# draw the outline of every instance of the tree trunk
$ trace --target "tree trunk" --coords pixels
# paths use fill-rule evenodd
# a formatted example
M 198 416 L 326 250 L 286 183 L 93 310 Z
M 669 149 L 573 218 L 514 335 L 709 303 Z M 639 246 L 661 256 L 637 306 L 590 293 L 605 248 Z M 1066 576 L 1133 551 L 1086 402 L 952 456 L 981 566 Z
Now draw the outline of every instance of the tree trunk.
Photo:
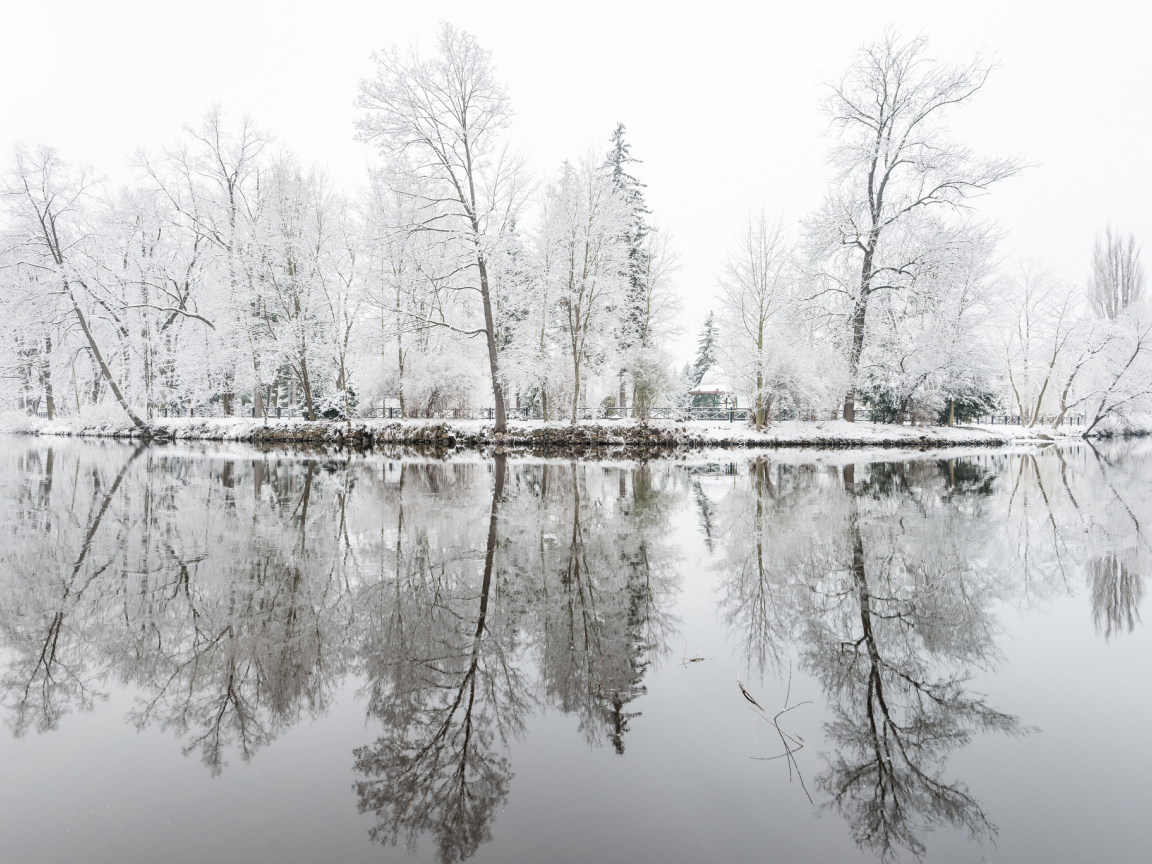
M 495 414 L 494 432 L 506 432 L 507 425 L 503 391 L 499 375 L 497 347 L 486 263 L 481 255 L 477 255 L 477 261 L 480 275 L 482 303 L 485 322 L 485 333 L 488 350 L 493 391 Z M 479 234 L 479 227 L 474 224 L 474 230 Z
M 234 372 L 230 371 L 224 373 L 222 380 L 222 387 L 223 391 L 221 397 L 222 413 L 226 416 L 234 416 L 235 406 L 235 394 L 234 390 L 235 380 L 235 376 Z
M 954 427 L 955 409 L 955 404 L 954 399 L 949 399 L 949 408 L 948 419 L 947 424 L 949 428 Z
M 763 381 L 762 370 L 758 367 L 757 371 L 756 384 L 755 417 L 755 429 L 759 433 L 765 421 L 765 414 L 763 404 Z
M 874 248 L 874 241 L 865 254 L 861 272 L 860 295 L 855 304 L 852 317 L 852 339 L 849 357 L 849 379 L 848 390 L 845 396 L 843 410 L 843 419 L 849 422 L 855 422 L 855 412 L 856 379 L 864 342 L 866 315 L 872 277 L 872 263 Z
M 404 391 L 404 357 L 402 343 L 402 334 L 398 332 L 397 339 L 398 363 L 398 398 L 401 415 L 401 419 L 407 419 Z
M 73 310 L 77 317 L 90 349 L 103 377 L 107 383 L 115 398 L 137 428 L 142 428 L 146 425 L 133 411 L 122 394 L 99 350 L 84 314 L 76 302 L 70 285 L 65 281 L 66 290 L 73 305 Z
M 581 388 L 580 383 L 580 371 L 579 362 L 574 362 L 574 386 L 572 406 L 572 414 L 570 424 L 576 426 L 578 419 L 578 411 L 580 392 Z
M 345 359 L 343 354 L 340 355 L 340 378 L 346 421 L 349 429 L 351 427 L 350 418 L 350 408 L 348 398 L 348 388 L 346 380 L 345 363 Z
M 300 358 L 300 379 L 304 394 L 306 411 L 310 422 L 316 422 L 317 418 L 314 409 L 309 378 L 307 369 L 306 358 L 302 355 Z
M 53 386 L 51 372 L 51 361 L 52 341 L 50 335 L 45 335 L 44 352 L 41 364 L 41 376 L 45 395 L 47 419 L 54 419 L 54 403 Z
M 102 395 L 101 384 L 103 380 L 102 373 L 95 357 L 90 347 L 88 355 L 92 369 L 92 380 L 90 396 L 91 404 L 96 405 L 100 402 Z

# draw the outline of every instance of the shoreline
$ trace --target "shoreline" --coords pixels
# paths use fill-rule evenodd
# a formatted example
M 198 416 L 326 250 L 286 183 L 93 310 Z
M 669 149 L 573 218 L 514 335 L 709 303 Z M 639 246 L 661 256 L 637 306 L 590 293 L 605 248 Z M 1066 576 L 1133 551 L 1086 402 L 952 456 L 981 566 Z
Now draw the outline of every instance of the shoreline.
M 247 418 L 173 418 L 141 428 L 125 424 L 84 425 L 9 415 L 0 422 L 0 432 L 41 436 L 133 440 L 152 442 L 189 441 L 243 442 L 258 445 L 306 445 L 338 449 L 369 450 L 384 446 L 407 445 L 438 449 L 564 451 L 610 450 L 633 451 L 768 448 L 893 448 L 919 450 L 946 447 L 995 447 L 1085 440 L 1081 434 L 1054 433 L 1049 427 L 1027 429 L 1015 426 L 900 427 L 863 421 L 778 421 L 757 432 L 742 423 L 653 421 L 644 426 L 634 421 L 595 421 L 576 424 L 512 421 L 505 433 L 495 433 L 492 421 L 375 420 L 306 422 L 301 420 L 254 420 Z M 1145 430 L 1127 430 L 1125 437 L 1145 434 Z

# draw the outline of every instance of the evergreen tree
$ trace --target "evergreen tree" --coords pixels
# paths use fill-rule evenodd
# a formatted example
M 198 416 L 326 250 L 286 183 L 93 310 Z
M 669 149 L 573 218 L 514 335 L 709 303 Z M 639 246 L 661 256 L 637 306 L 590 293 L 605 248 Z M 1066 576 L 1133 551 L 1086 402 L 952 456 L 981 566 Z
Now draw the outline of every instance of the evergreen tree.
M 691 366 L 689 381 L 693 389 L 697 388 L 708 370 L 716 364 L 715 348 L 716 340 L 716 331 L 713 312 L 709 312 L 702 327 L 696 357 Z
M 645 217 L 650 214 L 644 199 L 644 184 L 628 172 L 627 165 L 642 162 L 631 155 L 631 146 L 625 141 L 625 125 L 619 122 L 610 137 L 611 147 L 605 164 L 612 169 L 612 178 L 616 190 L 622 193 L 631 211 L 631 217 L 624 239 L 628 248 L 627 269 L 628 285 L 622 305 L 617 311 L 616 339 L 619 349 L 625 354 L 637 344 L 643 312 L 643 275 L 646 263 L 643 242 L 650 229 Z M 619 405 L 625 405 L 625 393 L 622 367 Z
M 645 204 L 643 189 L 647 186 L 629 173 L 625 167 L 632 163 L 641 164 L 642 162 L 631 155 L 631 145 L 626 142 L 624 137 L 626 129 L 623 123 L 618 123 L 610 138 L 611 145 L 606 164 L 612 168 L 612 179 L 617 190 L 622 190 L 633 212 L 633 222 L 629 236 L 633 248 L 639 248 L 639 244 L 648 230 L 645 219 L 650 213 Z

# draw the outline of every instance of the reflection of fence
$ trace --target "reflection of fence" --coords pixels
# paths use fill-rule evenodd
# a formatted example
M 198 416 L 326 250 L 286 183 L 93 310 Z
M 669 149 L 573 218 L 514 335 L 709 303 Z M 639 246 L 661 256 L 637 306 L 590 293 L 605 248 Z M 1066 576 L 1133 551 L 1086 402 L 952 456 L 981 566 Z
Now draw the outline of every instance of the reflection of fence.
M 688 466 L 687 471 L 690 475 L 697 476 L 733 476 L 738 474 L 738 468 L 737 463 L 733 462 L 727 463 L 709 463 L 701 465 Z

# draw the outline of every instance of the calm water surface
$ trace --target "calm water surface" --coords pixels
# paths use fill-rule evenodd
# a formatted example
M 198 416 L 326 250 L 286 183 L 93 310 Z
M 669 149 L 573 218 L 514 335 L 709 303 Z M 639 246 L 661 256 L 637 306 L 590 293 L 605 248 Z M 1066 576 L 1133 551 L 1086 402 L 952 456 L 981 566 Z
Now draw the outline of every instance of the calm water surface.
M 0 438 L 0 711 L 0 862 L 24 862 L 735 861 L 1147 861 L 1151 643 L 1140 618 L 1152 525 L 1152 446 L 1144 443 L 940 457 L 729 453 L 722 461 L 628 463 L 308 456 L 234 448 L 201 449 Z

